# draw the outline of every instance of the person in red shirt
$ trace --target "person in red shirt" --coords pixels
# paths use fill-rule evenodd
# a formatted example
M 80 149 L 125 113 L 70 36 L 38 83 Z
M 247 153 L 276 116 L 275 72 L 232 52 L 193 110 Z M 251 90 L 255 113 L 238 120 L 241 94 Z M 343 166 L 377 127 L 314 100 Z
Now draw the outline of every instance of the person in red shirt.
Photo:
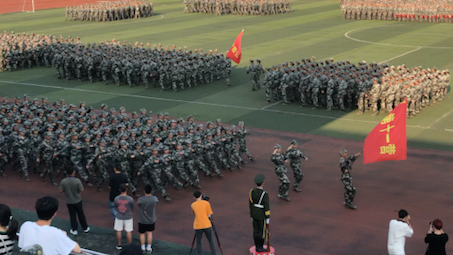
M 211 215 L 213 214 L 210 203 L 207 201 L 202 199 L 202 195 L 200 191 L 195 191 L 193 195 L 196 201 L 191 204 L 192 212 L 195 216 L 193 226 L 195 232 L 197 243 L 197 254 L 203 254 L 202 241 L 202 236 L 204 232 L 210 244 L 211 251 L 212 255 L 216 255 L 216 250 L 213 238 L 213 232 L 211 220 Z

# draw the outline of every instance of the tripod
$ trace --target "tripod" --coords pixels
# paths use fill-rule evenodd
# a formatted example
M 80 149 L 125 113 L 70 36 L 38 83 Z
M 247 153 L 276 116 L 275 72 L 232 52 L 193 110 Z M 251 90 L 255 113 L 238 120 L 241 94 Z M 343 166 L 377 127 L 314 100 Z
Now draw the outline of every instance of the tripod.
M 210 218 L 212 226 L 218 245 L 221 253 L 223 255 L 222 247 L 220 243 L 218 235 L 213 221 L 212 222 L 212 218 L 211 220 Z M 195 232 L 193 239 L 191 247 L 189 254 L 190 255 L 191 255 L 195 242 L 196 238 L 196 234 Z M 197 255 L 201 255 L 203 254 L 199 254 Z

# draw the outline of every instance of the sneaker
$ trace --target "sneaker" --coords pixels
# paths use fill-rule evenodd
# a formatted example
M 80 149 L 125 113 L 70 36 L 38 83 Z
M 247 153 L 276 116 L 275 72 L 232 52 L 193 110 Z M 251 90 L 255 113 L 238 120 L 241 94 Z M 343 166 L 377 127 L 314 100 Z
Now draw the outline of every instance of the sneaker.
M 118 250 L 122 250 L 122 246 L 120 245 L 116 245 L 116 249 Z
M 298 192 L 302 192 L 302 190 L 298 187 L 294 187 L 294 191 Z
M 151 248 L 153 247 L 147 247 L 146 250 L 147 253 L 151 253 L 153 249 Z
M 345 206 L 346 208 L 355 210 L 358 208 L 353 204 L 345 204 Z
M 72 229 L 68 232 L 71 232 L 69 233 L 75 236 L 79 235 L 78 234 L 78 231 L 76 230 L 72 230 Z
M 90 227 L 89 226 L 83 231 L 86 233 L 88 233 L 90 231 Z
M 285 201 L 289 202 L 290 200 L 291 199 L 287 196 L 284 196 L 278 195 L 279 198 Z
M 165 200 L 169 202 L 170 200 L 171 202 L 171 200 L 170 196 L 166 195 L 164 198 Z

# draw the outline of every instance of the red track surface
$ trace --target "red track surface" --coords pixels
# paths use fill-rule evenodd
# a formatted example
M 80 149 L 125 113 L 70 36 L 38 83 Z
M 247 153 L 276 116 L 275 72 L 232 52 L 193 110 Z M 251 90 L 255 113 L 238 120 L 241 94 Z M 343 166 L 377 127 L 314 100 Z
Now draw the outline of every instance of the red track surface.
M 101 1 L 95 0 L 60 0 L 62 1 L 54 0 L 34 0 L 35 10 L 58 8 L 69 6 L 96 3 Z M 24 1 L 25 3 L 25 11 L 32 11 L 32 0 L 0 0 L 0 14 L 16 12 L 21 12 L 24 8 Z M 104 2 L 109 0 L 101 0 Z
M 411 214 L 415 235 L 406 242 L 406 254 L 423 254 L 426 248 L 423 240 L 430 221 L 436 218 L 443 219 L 445 232 L 453 234 L 453 216 L 451 212 L 453 201 L 449 192 L 453 184 L 453 152 L 408 148 L 408 161 L 384 162 L 363 166 L 361 158 L 355 163 L 353 172 L 354 184 L 357 189 L 356 203 L 358 210 L 354 211 L 343 208 L 343 187 L 340 178 L 338 150 L 344 147 L 353 153 L 361 150 L 362 142 L 351 141 L 304 134 L 289 133 L 252 129 L 253 134 L 248 139 L 249 148 L 256 158 L 255 162 L 248 163 L 242 170 L 230 173 L 225 171 L 224 179 L 211 179 L 201 178 L 202 191 L 210 196 L 216 225 L 225 254 L 248 254 L 248 250 L 253 243 L 251 222 L 248 210 L 248 191 L 254 186 L 253 179 L 256 174 L 263 173 L 266 177 L 265 189 L 270 193 L 271 213 L 271 243 L 279 255 L 300 254 L 368 254 L 386 254 L 386 245 L 389 220 L 395 218 L 397 214 L 394 210 L 405 209 Z M 193 189 L 178 191 L 168 188 L 173 200 L 169 203 L 161 202 L 157 207 L 158 221 L 155 238 L 184 245 L 190 246 L 193 235 L 190 205 L 193 201 L 192 195 Z M 309 157 L 309 161 L 302 164 L 305 177 L 302 183 L 303 193 L 290 192 L 291 203 L 277 199 L 278 179 L 274 172 L 274 166 L 269 160 L 275 143 L 280 143 L 285 149 L 292 139 L 297 139 L 302 150 Z M 58 197 L 62 205 L 58 213 L 59 217 L 69 219 L 63 195 L 58 193 L 58 188 L 42 182 L 33 174 L 31 183 L 27 183 L 9 169 L 7 179 L 0 179 L 0 202 L 8 204 L 13 207 L 34 211 L 34 203 L 37 198 L 50 194 Z M 85 211 L 89 224 L 112 228 L 112 219 L 107 207 L 108 191 L 97 193 L 94 187 L 88 187 L 83 195 Z M 447 244 L 447 253 L 453 253 L 453 247 Z M 290 180 L 294 180 L 289 169 Z M 112 246 L 116 242 L 112 238 Z

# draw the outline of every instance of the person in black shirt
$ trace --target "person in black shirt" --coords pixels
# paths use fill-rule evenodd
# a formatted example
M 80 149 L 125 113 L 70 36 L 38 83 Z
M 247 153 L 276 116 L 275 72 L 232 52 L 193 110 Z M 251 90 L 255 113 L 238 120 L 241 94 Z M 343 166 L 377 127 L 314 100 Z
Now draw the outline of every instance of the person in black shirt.
M 430 226 L 427 234 L 425 238 L 425 243 L 428 243 L 429 245 L 426 252 L 426 255 L 446 255 L 446 253 L 445 246 L 447 241 L 448 243 L 448 236 L 447 234 L 443 232 L 442 227 L 443 227 L 443 223 L 440 219 L 436 219 L 430 223 Z
M 110 175 L 109 184 L 110 189 L 109 202 L 109 209 L 114 219 L 116 218 L 117 212 L 114 205 L 114 200 L 116 196 L 120 195 L 120 185 L 124 183 L 128 184 L 127 183 L 127 176 L 120 171 L 119 168 L 113 167 L 114 173 Z

